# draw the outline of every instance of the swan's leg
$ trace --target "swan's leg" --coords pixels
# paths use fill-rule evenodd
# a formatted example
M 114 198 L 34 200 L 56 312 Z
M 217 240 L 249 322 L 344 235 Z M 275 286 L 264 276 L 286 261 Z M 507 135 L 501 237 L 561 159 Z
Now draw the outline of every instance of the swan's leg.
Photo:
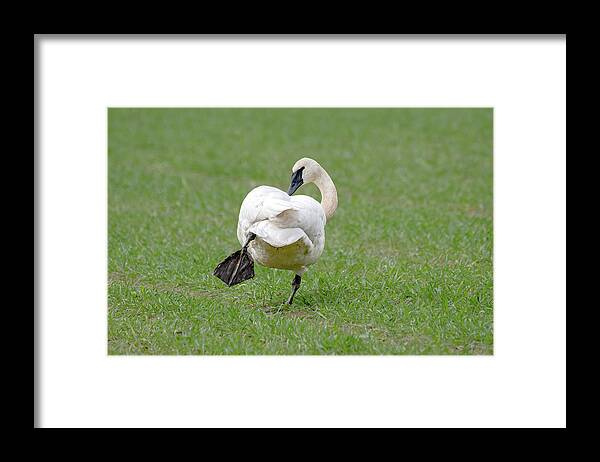
M 255 234 L 251 233 L 241 250 L 236 251 L 219 264 L 212 273 L 229 286 L 235 285 L 253 277 L 254 277 L 254 264 L 252 258 L 247 252 L 247 248 L 249 244 L 256 236 Z
M 237 274 L 241 263 L 248 246 L 252 240 L 256 238 L 256 234 L 252 233 L 250 233 L 248 238 L 241 250 L 239 259 L 234 270 L 231 275 L 227 284 L 231 286 L 233 281 Z
M 249 233 L 249 235 L 244 245 L 241 250 L 241 255 L 243 255 L 246 251 L 251 241 L 255 239 L 256 238 L 256 234 L 252 233 Z
M 294 296 L 296 292 L 300 286 L 301 282 L 301 276 L 296 274 L 292 282 L 292 292 L 287 302 L 287 304 L 292 304 Z

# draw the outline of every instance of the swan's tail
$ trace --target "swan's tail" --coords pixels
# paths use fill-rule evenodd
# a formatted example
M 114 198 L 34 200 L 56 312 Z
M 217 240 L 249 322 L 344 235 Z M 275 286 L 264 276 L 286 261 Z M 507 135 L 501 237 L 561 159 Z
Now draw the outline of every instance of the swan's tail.
M 217 277 L 230 287 L 237 284 L 254 277 L 254 263 L 252 258 L 247 251 L 248 244 L 256 235 L 252 235 L 248 240 L 242 249 L 237 251 L 229 256 L 216 267 L 213 273 Z

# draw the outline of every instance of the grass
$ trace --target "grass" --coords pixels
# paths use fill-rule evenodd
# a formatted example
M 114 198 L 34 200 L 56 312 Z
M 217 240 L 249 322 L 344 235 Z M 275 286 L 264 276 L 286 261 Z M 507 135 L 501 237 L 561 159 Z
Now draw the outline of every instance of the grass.
M 492 109 L 129 109 L 111 108 L 108 112 L 109 213 L 108 310 L 108 353 L 117 354 L 491 354 L 493 350 Z M 293 273 L 256 266 L 256 278 L 229 289 L 211 273 L 220 260 L 239 248 L 235 232 L 241 201 L 250 189 L 263 183 L 287 190 L 292 164 L 303 156 L 314 157 L 328 170 L 338 188 L 339 208 L 326 229 L 327 240 L 322 258 L 306 272 L 292 307 L 281 304 L 288 297 Z M 315 185 L 305 185 L 297 193 L 320 197 Z

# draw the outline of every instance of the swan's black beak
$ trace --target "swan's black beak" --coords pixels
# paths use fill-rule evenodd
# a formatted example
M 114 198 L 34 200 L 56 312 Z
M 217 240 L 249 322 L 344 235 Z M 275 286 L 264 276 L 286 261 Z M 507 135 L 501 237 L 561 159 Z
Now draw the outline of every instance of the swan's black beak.
M 303 184 L 302 171 L 304 170 L 304 166 L 292 174 L 290 187 L 289 187 L 288 191 L 288 195 L 293 195 L 296 190 Z

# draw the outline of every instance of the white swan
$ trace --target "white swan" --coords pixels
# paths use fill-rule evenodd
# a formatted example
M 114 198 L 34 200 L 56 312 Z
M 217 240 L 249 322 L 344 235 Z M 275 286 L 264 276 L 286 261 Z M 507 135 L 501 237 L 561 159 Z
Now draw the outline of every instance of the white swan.
M 302 158 L 293 165 L 290 188 L 287 193 L 271 186 L 259 186 L 248 193 L 241 205 L 237 230 L 237 237 L 243 248 L 230 256 L 217 266 L 213 273 L 231 287 L 254 276 L 253 260 L 266 267 L 295 271 L 295 276 L 292 283 L 292 292 L 286 303 L 291 304 L 300 285 L 302 276 L 309 266 L 316 262 L 323 252 L 325 241 L 325 224 L 333 215 L 338 205 L 337 190 L 330 176 L 314 159 Z M 306 195 L 291 196 L 301 185 L 313 182 L 321 192 L 321 203 Z

